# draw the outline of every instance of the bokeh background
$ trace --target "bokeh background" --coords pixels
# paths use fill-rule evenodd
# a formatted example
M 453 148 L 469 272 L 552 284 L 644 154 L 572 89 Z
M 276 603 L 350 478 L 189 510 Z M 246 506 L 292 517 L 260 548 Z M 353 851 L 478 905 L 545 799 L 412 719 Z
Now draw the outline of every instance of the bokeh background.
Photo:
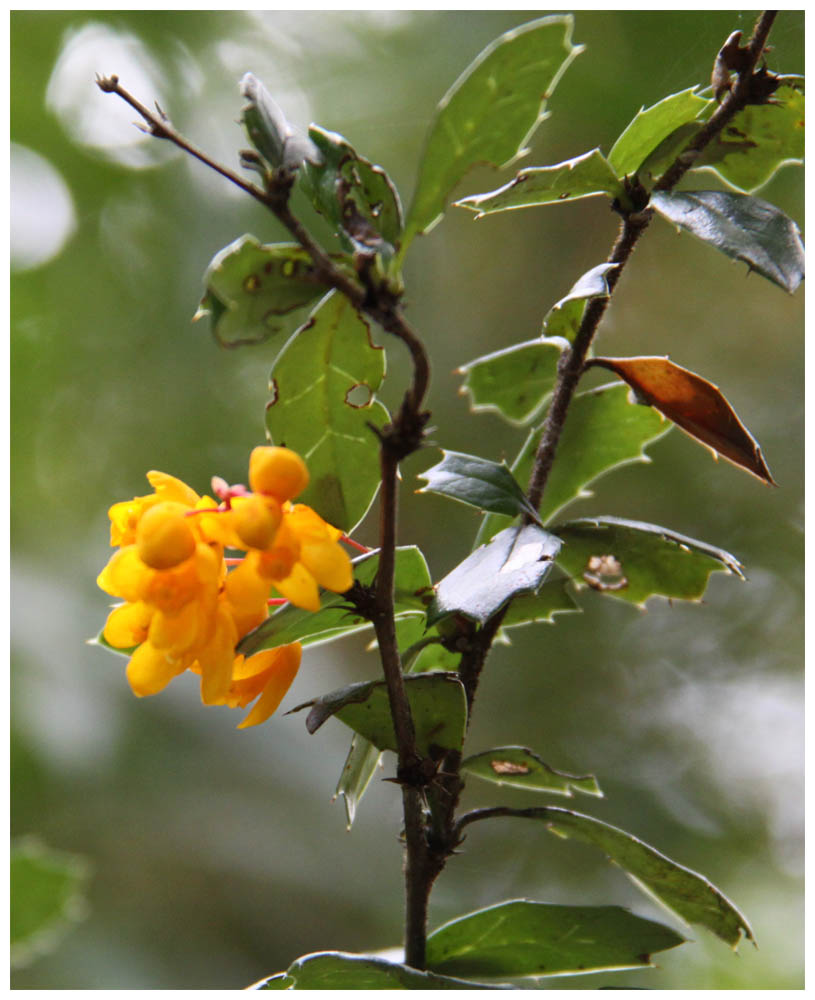
M 205 267 L 216 250 L 246 231 L 268 242 L 285 237 L 273 219 L 214 174 L 133 128 L 130 108 L 94 88 L 94 73 L 114 73 L 147 104 L 158 99 L 182 132 L 231 165 L 242 145 L 237 82 L 247 69 L 261 77 L 295 123 L 314 121 L 344 134 L 360 152 L 387 168 L 408 203 L 425 131 L 436 102 L 475 55 L 501 32 L 535 16 L 527 12 L 16 12 L 12 13 L 12 365 L 13 629 L 12 828 L 90 859 L 89 913 L 54 952 L 13 973 L 15 988 L 239 988 L 315 949 L 373 950 L 398 944 L 402 922 L 398 795 L 395 786 L 375 780 L 351 833 L 331 796 L 347 749 L 348 731 L 334 721 L 309 738 L 301 716 L 277 717 L 257 730 L 235 731 L 240 715 L 201 706 L 193 676 L 182 677 L 160 696 L 138 702 L 126 686 L 123 660 L 84 644 L 104 620 L 109 602 L 94 581 L 106 558 L 109 504 L 146 491 L 145 469 L 161 468 L 204 490 L 212 473 L 241 482 L 249 449 L 262 441 L 269 349 L 222 352 L 202 324 L 191 325 Z M 652 521 L 722 546 L 744 560 L 748 583 L 717 574 L 700 606 L 652 601 L 647 614 L 589 592 L 584 614 L 513 633 L 513 646 L 496 649 L 479 695 L 470 746 L 529 744 L 556 768 L 597 774 L 607 797 L 573 804 L 630 831 L 717 883 L 751 918 L 761 949 L 743 946 L 739 958 L 701 929 L 653 970 L 543 982 L 544 987 L 800 988 L 802 984 L 803 289 L 793 297 L 657 220 L 635 254 L 601 332 L 604 352 L 664 354 L 718 383 L 761 444 L 780 488 L 770 490 L 674 432 L 651 448 L 653 463 L 615 471 L 573 513 L 606 513 Z M 511 459 L 523 436 L 490 415 L 470 416 L 453 369 L 479 355 L 536 336 L 542 314 L 606 254 L 617 225 L 604 198 L 479 221 L 458 210 L 414 246 L 407 264 L 407 308 L 432 352 L 435 439 L 449 448 Z M 574 40 L 588 46 L 559 84 L 527 163 L 549 164 L 612 142 L 640 107 L 709 78 L 713 56 L 731 30 L 752 28 L 753 12 L 581 12 L 577 13 Z M 473 908 L 520 896 L 559 902 L 621 903 L 644 915 L 663 916 L 593 850 L 505 820 L 477 826 L 438 884 L 430 914 L 434 925 Z M 437 579 L 466 554 L 477 526 L 476 513 L 435 496 L 415 497 L 416 477 L 439 453 L 426 451 L 405 463 L 401 541 L 420 544 Z M 284 707 L 378 671 L 376 659 L 360 635 L 310 652 Z M 803 73 L 803 11 L 785 11 L 772 34 L 771 69 Z M 761 194 L 802 223 L 803 173 L 787 165 Z M 388 400 L 399 399 L 407 358 L 390 344 Z M 492 188 L 509 177 L 483 169 L 464 180 L 460 195 Z M 471 788 L 467 804 L 521 803 L 511 792 Z M 357 535 L 373 544 L 371 519 Z

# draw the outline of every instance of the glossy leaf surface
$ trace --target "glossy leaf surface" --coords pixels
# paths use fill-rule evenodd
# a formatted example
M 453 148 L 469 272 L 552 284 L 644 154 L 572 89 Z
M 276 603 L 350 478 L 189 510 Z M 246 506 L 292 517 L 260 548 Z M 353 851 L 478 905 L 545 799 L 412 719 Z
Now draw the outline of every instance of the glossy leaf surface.
M 506 465 L 478 457 L 450 451 L 443 451 L 442 461 L 419 475 L 427 481 L 427 485 L 418 491 L 441 494 L 479 509 L 514 516 L 525 512 L 536 518 L 536 512 Z
M 546 822 L 552 832 L 564 838 L 580 840 L 598 847 L 616 864 L 633 877 L 635 883 L 657 897 L 688 923 L 702 925 L 735 948 L 743 937 L 753 941 L 753 932 L 745 917 L 719 890 L 701 875 L 676 863 L 629 833 L 588 816 L 562 809 L 550 808 Z
M 534 593 L 520 594 L 513 599 L 502 622 L 502 629 L 538 623 L 553 623 L 557 614 L 579 612 L 583 610 L 578 606 L 568 590 L 569 580 L 548 580 Z
M 432 624 L 450 614 L 459 613 L 482 624 L 513 597 L 517 594 L 537 590 L 551 569 L 561 544 L 559 538 L 536 525 L 531 524 L 521 527 L 510 527 L 501 532 L 487 544 L 479 547 L 437 585 L 435 598 L 428 610 L 428 624 Z
M 658 212 L 666 219 L 732 258 L 746 263 L 749 267 L 790 293 L 794 292 L 804 277 L 804 249 L 797 225 L 775 206 L 751 196 L 720 191 L 684 191 L 671 193 L 654 192 L 651 201 Z
M 260 650 L 298 641 L 305 645 L 319 644 L 371 627 L 371 623 L 357 612 L 345 596 L 328 591 L 320 591 L 321 609 L 316 612 L 307 611 L 288 603 L 277 610 L 264 622 L 245 636 L 237 647 L 237 651 L 248 656 Z M 432 584 L 427 564 L 421 551 L 413 546 L 397 548 L 395 558 L 394 606 L 397 619 L 407 616 L 422 617 L 433 596 Z M 354 559 L 354 580 L 364 586 L 370 586 L 374 581 L 379 565 L 378 553 L 374 552 Z
M 461 764 L 462 772 L 492 783 L 573 797 L 573 789 L 589 795 L 603 797 L 594 775 L 577 776 L 558 771 L 552 768 L 530 749 L 518 746 L 498 747 L 467 758 Z
M 577 586 L 589 586 L 603 593 L 642 606 L 652 596 L 698 601 L 705 591 L 710 574 L 719 570 L 742 576 L 740 563 L 732 555 L 723 550 L 661 527 L 641 522 L 608 517 L 575 520 L 552 528 L 564 542 L 558 558 L 559 565 L 570 574 Z
M 579 329 L 587 301 L 592 298 L 605 297 L 609 296 L 608 275 L 618 264 L 602 263 L 582 275 L 567 294 L 552 307 L 543 319 L 543 333 L 548 337 L 561 337 L 572 343 Z
M 421 990 L 450 989 L 488 989 L 501 988 L 470 981 L 464 981 L 427 972 L 421 972 L 404 965 L 369 956 L 337 952 L 324 952 L 304 956 L 296 960 L 287 971 L 255 985 L 254 989 L 358 990 L 378 990 L 412 989 Z
M 246 234 L 222 249 L 211 261 L 204 278 L 205 292 L 194 320 L 208 316 L 214 338 L 223 347 L 236 347 L 263 342 L 275 335 L 292 331 L 303 308 L 325 293 L 327 288 L 316 279 L 309 254 L 296 244 L 261 244 L 254 236 Z
M 466 377 L 460 392 L 469 392 L 472 401 L 471 408 L 475 412 L 489 410 L 497 412 L 511 423 L 524 424 L 539 410 L 546 396 L 552 389 L 556 379 L 558 362 L 566 343 L 561 339 L 546 339 L 542 338 L 513 346 L 476 359 L 457 370 Z
M 267 407 L 266 424 L 272 441 L 297 451 L 307 462 L 310 474 L 309 486 L 297 499 L 315 509 L 329 523 L 349 533 L 364 516 L 378 489 L 380 475 L 377 442 L 369 424 L 381 427 L 389 420 L 386 408 L 374 398 L 385 374 L 385 352 L 372 344 L 369 327 L 343 295 L 330 294 L 317 307 L 306 324 L 290 339 L 271 370 L 272 399 Z
M 716 385 L 663 357 L 635 357 L 631 358 L 595 358 L 589 363 L 611 370 L 631 386 L 640 400 L 655 408 L 689 435 L 711 449 L 715 458 L 720 455 L 768 484 L 774 483 L 759 446 Z
M 636 916 L 619 906 L 567 906 L 521 900 L 498 904 L 451 921 L 432 933 L 427 940 L 427 963 L 432 970 L 458 976 L 501 977 L 545 976 L 650 966 L 652 953 L 666 950 L 682 944 L 686 940 L 669 927 Z
M 565 69 L 582 48 L 571 43 L 573 19 L 570 15 L 556 15 L 535 20 L 507 32 L 486 48 L 454 84 L 439 104 L 423 153 L 416 189 L 406 225 L 404 246 L 417 234 L 429 230 L 443 212 L 450 192 L 474 165 L 484 163 L 500 166 L 507 165 L 523 152 L 523 147 L 543 117 L 545 104 Z
M 413 717 L 417 747 L 420 753 L 437 759 L 444 751 L 460 749 L 463 741 L 467 712 L 465 691 L 457 675 L 439 672 L 405 676 L 405 686 Z M 384 681 L 370 681 L 354 684 L 297 706 L 293 712 L 311 708 L 306 720 L 307 731 L 314 734 L 328 718 L 335 716 L 381 750 L 398 750 L 391 716 L 387 689 Z
M 519 172 L 513 180 L 493 191 L 471 196 L 456 202 L 456 206 L 466 208 L 476 213 L 476 218 L 504 211 L 533 207 L 564 201 L 571 201 L 597 195 L 607 195 L 615 199 L 623 194 L 622 184 L 598 148 L 580 156 L 551 166 L 527 168 Z
M 668 432 L 672 426 L 649 407 L 640 406 L 629 401 L 630 391 L 624 383 L 614 383 L 576 395 L 569 409 L 556 457 L 542 500 L 540 511 L 541 520 L 545 523 L 572 501 L 592 495 L 587 487 L 606 473 L 633 462 L 649 462 L 645 447 Z M 542 430 L 541 425 L 531 431 L 512 467 L 515 478 L 524 483 L 529 480 Z M 490 537 L 508 523 L 506 518 L 489 514 L 483 521 L 479 534 L 480 540 Z
M 353 824 L 358 806 L 379 765 L 381 751 L 368 740 L 356 733 L 352 738 L 347 757 L 335 791 L 335 797 L 342 796 L 346 813 L 346 826 L 349 831 Z
M 643 162 L 664 140 L 682 126 L 698 117 L 712 102 L 701 97 L 695 93 L 696 88 L 692 88 L 669 96 L 647 109 L 641 109 L 619 137 L 612 148 L 608 158 L 610 165 L 619 177 L 635 174 Z

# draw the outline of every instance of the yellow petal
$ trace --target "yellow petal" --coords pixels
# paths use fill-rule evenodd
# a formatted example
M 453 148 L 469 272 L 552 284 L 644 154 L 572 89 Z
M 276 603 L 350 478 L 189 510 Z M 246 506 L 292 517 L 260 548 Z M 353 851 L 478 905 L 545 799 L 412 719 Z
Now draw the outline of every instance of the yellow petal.
M 201 670 L 201 697 L 204 704 L 223 704 L 227 699 L 232 676 L 232 666 L 235 655 L 234 651 L 238 638 L 235 626 L 225 604 L 220 604 L 217 609 L 215 627 L 212 635 L 197 655 L 197 660 Z
M 194 601 L 190 601 L 175 613 L 168 613 L 158 610 L 154 612 L 149 630 L 149 640 L 154 647 L 176 655 L 181 654 L 199 641 L 202 623 L 199 604 Z
M 170 501 L 180 503 L 187 507 L 194 507 L 199 499 L 198 494 L 180 479 L 158 471 L 152 470 L 147 473 L 147 478 L 158 497 L 162 501 Z
M 185 665 L 183 660 L 172 660 L 162 651 L 156 649 L 147 641 L 140 645 L 131 658 L 127 668 L 127 677 L 134 694 L 140 697 L 155 694 L 162 690 L 174 677 L 183 672 Z
M 276 710 L 292 683 L 300 667 L 302 648 L 299 642 L 264 651 L 249 658 L 247 664 L 258 657 L 263 657 L 262 663 L 267 664 L 264 670 L 268 678 L 262 694 L 251 710 L 238 727 L 242 729 L 257 725 L 267 720 Z
M 224 589 L 231 609 L 238 635 L 243 636 L 267 617 L 270 582 L 259 574 L 254 561 L 247 558 L 227 575 Z
M 320 586 L 339 593 L 345 593 L 353 584 L 353 572 L 350 558 L 337 542 L 323 541 L 318 543 L 308 542 L 301 546 L 300 560 L 312 575 Z
M 150 586 L 156 573 L 144 564 L 139 557 L 135 545 L 129 545 L 113 554 L 107 565 L 97 579 L 98 586 L 111 595 L 121 597 L 130 602 L 138 602 Z
M 232 500 L 232 526 L 241 540 L 243 548 L 267 549 L 274 540 L 282 515 L 279 502 L 272 496 L 266 497 L 256 494 L 244 497 L 237 497 Z
M 187 509 L 181 504 L 173 502 L 162 502 L 154 506 L 143 515 L 139 522 L 136 535 L 138 552 L 142 561 L 153 569 L 166 570 L 175 567 L 193 555 L 196 547 L 196 540 L 189 520 L 186 516 Z
M 104 639 L 112 646 L 118 649 L 128 649 L 139 645 L 146 640 L 153 610 L 142 602 L 120 605 L 112 610 L 105 625 L 103 633 Z
M 281 580 L 275 580 L 274 586 L 282 596 L 297 606 L 313 612 L 318 611 L 321 607 L 318 588 L 315 579 L 302 564 L 298 562 L 294 566 L 290 575 Z

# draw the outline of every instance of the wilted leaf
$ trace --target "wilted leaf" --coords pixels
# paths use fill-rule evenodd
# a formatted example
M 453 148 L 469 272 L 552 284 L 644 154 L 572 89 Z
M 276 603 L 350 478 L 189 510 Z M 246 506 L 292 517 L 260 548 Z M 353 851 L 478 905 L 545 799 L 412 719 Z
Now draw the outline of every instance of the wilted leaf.
M 321 609 L 315 613 L 289 604 L 284 605 L 242 639 L 236 651 L 248 656 L 260 650 L 298 641 L 305 645 L 320 644 L 360 630 L 372 628 L 371 623 L 360 615 L 343 595 L 327 591 L 320 591 Z M 433 595 L 432 584 L 427 564 L 421 551 L 413 546 L 397 548 L 395 556 L 394 608 L 397 620 L 410 616 L 424 618 L 423 614 Z M 378 551 L 353 559 L 355 581 L 369 587 L 374 581 L 379 565 Z
M 607 368 L 625 380 L 632 388 L 640 401 L 654 407 L 673 422 L 682 430 L 711 449 L 715 458 L 720 455 L 769 484 L 774 483 L 758 444 L 742 423 L 717 386 L 698 375 L 662 357 L 636 357 L 632 358 L 595 358 L 588 363 Z
M 695 601 L 703 596 L 711 572 L 723 571 L 742 576 L 740 563 L 726 551 L 655 525 L 611 517 L 599 517 L 576 520 L 551 528 L 564 543 L 556 560 L 579 587 L 587 585 L 603 593 L 643 607 L 651 595 Z
M 412 713 L 418 752 L 436 759 L 446 751 L 460 749 L 463 741 L 467 714 L 466 696 L 460 680 L 456 674 L 438 672 L 405 676 L 405 686 Z M 295 707 L 292 712 L 310 708 L 306 721 L 307 730 L 313 734 L 328 718 L 335 716 L 381 750 L 398 750 L 391 716 L 387 687 L 383 680 L 356 683 Z
M 516 746 L 496 748 L 467 758 L 462 762 L 461 771 L 492 783 L 573 797 L 573 789 L 589 795 L 603 797 L 594 775 L 575 776 L 553 769 L 530 749 Z
M 381 428 L 389 419 L 386 408 L 374 398 L 385 374 L 385 352 L 371 342 L 369 327 L 345 297 L 333 292 L 318 305 L 307 322 L 289 341 L 273 366 L 270 381 L 273 396 L 267 407 L 266 423 L 272 441 L 297 451 L 309 463 L 310 484 L 297 501 L 310 505 L 329 523 L 349 533 L 365 515 L 378 489 L 380 477 L 378 444 L 369 424 Z
M 435 598 L 428 610 L 428 624 L 431 625 L 447 615 L 458 613 L 483 624 L 516 594 L 537 590 L 551 569 L 561 544 L 558 538 L 533 523 L 520 527 L 511 527 L 501 532 L 487 544 L 478 548 L 437 584 Z
M 590 817 L 557 807 L 546 807 L 541 816 L 551 831 L 564 838 L 580 840 L 600 848 L 611 860 L 628 873 L 641 888 L 658 899 L 690 924 L 700 924 L 736 949 L 743 936 L 753 941 L 753 932 L 747 920 L 722 892 L 701 875 L 676 863 L 629 833 Z
M 429 968 L 452 975 L 496 977 L 548 976 L 650 966 L 652 953 L 666 950 L 684 943 L 685 939 L 669 927 L 636 916 L 619 906 L 571 906 L 516 900 L 497 904 L 453 920 L 433 932 L 427 939 L 427 963 Z
M 527 168 L 519 172 L 513 180 L 493 191 L 468 197 L 454 203 L 458 207 L 467 208 L 477 213 L 476 218 L 504 211 L 532 207 L 604 194 L 614 198 L 623 195 L 623 186 L 598 148 L 582 155 L 555 165 Z
M 589 299 L 610 296 L 607 276 L 618 264 L 602 263 L 582 275 L 574 285 L 568 294 L 554 305 L 544 317 L 543 332 L 549 338 L 561 337 L 572 343 L 580 327 L 586 303 Z
M 459 368 L 458 372 L 466 377 L 460 393 L 469 392 L 472 400 L 471 410 L 476 411 L 494 410 L 510 422 L 524 424 L 539 410 L 546 396 L 552 389 L 556 379 L 558 362 L 566 343 L 563 339 L 542 338 L 510 347 L 479 358 Z
M 669 96 L 647 109 L 641 109 L 614 144 L 608 158 L 609 164 L 620 178 L 638 171 L 644 160 L 666 139 L 680 127 L 697 118 L 706 108 L 715 103 L 698 96 L 695 87 Z
M 790 293 L 794 292 L 804 277 L 804 249 L 797 225 L 775 206 L 751 196 L 720 191 L 695 191 L 669 192 L 655 191 L 650 200 L 658 212 L 671 222 L 734 259 L 744 261 L 749 267 Z
M 539 510 L 541 521 L 545 523 L 572 501 L 592 495 L 587 487 L 602 475 L 626 464 L 650 461 L 644 450 L 646 445 L 660 438 L 670 430 L 671 425 L 650 408 L 636 405 L 629 401 L 629 388 L 621 382 L 608 385 L 576 395 L 569 409 L 556 457 Z M 542 425 L 531 431 L 512 467 L 513 475 L 521 482 L 528 481 L 533 467 L 535 454 L 542 434 Z M 478 540 L 489 538 L 508 523 L 506 518 L 496 515 L 488 515 L 481 524 Z
M 427 480 L 427 485 L 416 492 L 429 492 L 441 494 L 482 510 L 506 514 L 510 516 L 525 513 L 537 519 L 537 514 L 505 463 L 497 463 L 475 456 L 444 450 L 442 461 L 418 476 Z
M 193 320 L 209 315 L 213 336 L 222 347 L 236 347 L 263 342 L 276 334 L 291 333 L 300 315 L 299 311 L 326 292 L 326 286 L 316 279 L 310 255 L 297 244 L 261 244 L 253 235 L 244 235 L 220 251 L 211 261 L 204 278 L 205 293 Z
M 439 104 L 423 153 L 416 190 L 407 222 L 403 250 L 417 233 L 428 231 L 444 211 L 446 198 L 473 165 L 485 163 L 504 167 L 524 152 L 523 147 L 544 116 L 544 108 L 563 72 L 582 47 L 571 45 L 573 18 L 568 14 L 537 19 L 505 33 L 485 49 L 455 83 Z

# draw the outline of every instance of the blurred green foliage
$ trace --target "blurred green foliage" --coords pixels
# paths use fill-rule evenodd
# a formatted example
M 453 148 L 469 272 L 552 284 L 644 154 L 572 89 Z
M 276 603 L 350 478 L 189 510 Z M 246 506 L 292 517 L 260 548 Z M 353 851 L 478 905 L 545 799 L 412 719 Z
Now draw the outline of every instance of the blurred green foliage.
M 245 231 L 268 243 L 285 237 L 275 222 L 220 179 L 131 128 L 133 113 L 94 87 L 93 73 L 114 73 L 148 105 L 156 97 L 183 133 L 232 166 L 242 145 L 237 81 L 249 69 L 263 79 L 292 122 L 338 130 L 368 159 L 385 167 L 408 203 L 425 130 L 437 101 L 473 57 L 498 34 L 532 16 L 521 12 L 111 12 L 15 11 L 11 18 L 13 232 L 28 254 L 13 255 L 11 306 L 13 622 L 12 833 L 39 833 L 52 847 L 84 853 L 94 865 L 89 918 L 51 955 L 14 974 L 14 988 L 235 988 L 287 967 L 297 955 L 320 949 L 363 951 L 395 945 L 402 931 L 397 801 L 393 787 L 375 779 L 349 836 L 341 803 L 329 803 L 347 748 L 347 730 L 332 722 L 309 738 L 298 715 L 238 734 L 231 713 L 204 711 L 191 677 L 143 703 L 131 697 L 120 660 L 83 644 L 105 618 L 106 599 L 93 582 L 107 558 L 107 507 L 145 490 L 144 471 L 157 467 L 205 490 L 213 473 L 239 482 L 250 447 L 262 442 L 270 352 L 263 347 L 225 353 L 201 324 L 190 325 L 211 255 Z M 555 767 L 596 774 L 608 797 L 593 810 L 714 880 L 750 917 L 762 951 L 744 948 L 738 962 L 710 936 L 661 957 L 659 970 L 566 980 L 563 987 L 801 988 L 802 980 L 802 748 L 803 294 L 790 297 L 699 243 L 654 223 L 628 269 L 599 336 L 603 352 L 665 354 L 718 384 L 759 441 L 780 489 L 767 489 L 674 433 L 651 448 L 653 463 L 617 471 L 598 484 L 592 511 L 660 523 L 733 552 L 746 566 L 748 583 L 716 578 L 700 607 L 651 602 L 647 616 L 590 593 L 583 614 L 512 632 L 512 646 L 495 651 L 480 692 L 467 750 L 526 743 Z M 435 368 L 430 398 L 436 440 L 446 448 L 512 460 L 521 442 L 494 414 L 470 416 L 453 370 L 467 360 L 538 335 L 541 317 L 586 270 L 604 259 L 617 225 L 604 200 L 482 219 L 458 209 L 413 246 L 406 268 L 408 314 L 428 343 Z M 577 13 L 574 41 L 588 46 L 562 79 L 526 163 L 555 163 L 598 145 L 607 151 L 639 108 L 709 78 L 714 54 L 731 31 L 752 29 L 752 12 L 585 12 Z M 523 894 L 552 902 L 617 903 L 659 918 L 621 877 L 584 845 L 553 843 L 504 823 L 471 837 L 436 888 L 431 913 L 433 927 L 464 911 Z M 401 544 L 420 544 L 438 580 L 467 554 L 479 517 L 434 495 L 411 496 L 436 452 L 406 462 Z M 361 636 L 308 652 L 288 705 L 378 673 Z M 773 30 L 770 69 L 803 71 L 803 11 L 784 11 Z M 803 175 L 786 166 L 760 194 L 802 222 Z M 456 197 L 494 188 L 510 178 L 484 168 L 462 182 Z M 399 399 L 405 357 L 390 344 L 386 402 Z M 467 804 L 496 804 L 496 791 L 473 782 Z M 357 537 L 373 542 L 371 518 Z

